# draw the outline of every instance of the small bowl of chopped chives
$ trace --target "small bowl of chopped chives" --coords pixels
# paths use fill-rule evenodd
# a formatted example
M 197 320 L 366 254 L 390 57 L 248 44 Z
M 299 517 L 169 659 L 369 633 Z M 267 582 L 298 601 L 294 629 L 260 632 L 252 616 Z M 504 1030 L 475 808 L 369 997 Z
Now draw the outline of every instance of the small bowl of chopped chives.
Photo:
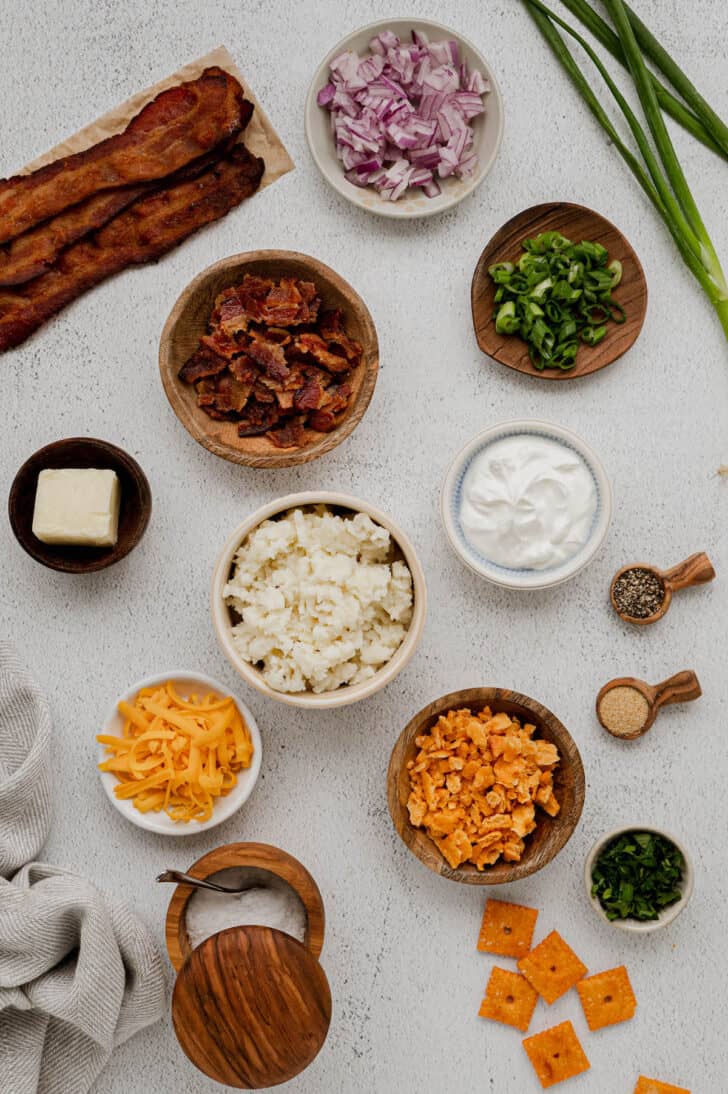
M 634 933 L 648 933 L 664 927 L 676 919 L 689 902 L 694 888 L 694 867 L 685 846 L 674 836 L 651 825 L 617 828 L 607 833 L 596 842 L 587 856 L 584 869 L 584 881 L 588 899 L 602 919 L 621 930 Z

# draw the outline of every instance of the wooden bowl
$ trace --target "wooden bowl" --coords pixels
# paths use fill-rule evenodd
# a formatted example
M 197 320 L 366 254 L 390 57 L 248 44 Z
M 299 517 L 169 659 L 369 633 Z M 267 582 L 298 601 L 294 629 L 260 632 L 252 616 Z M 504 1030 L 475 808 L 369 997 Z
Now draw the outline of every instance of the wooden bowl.
M 573 203 L 559 202 L 541 204 L 527 209 L 510 219 L 492 238 L 478 260 L 471 284 L 471 304 L 474 327 L 479 347 L 486 354 L 510 368 L 541 379 L 563 381 L 587 375 L 606 367 L 627 351 L 638 337 L 644 321 L 647 303 L 647 284 L 640 261 L 624 235 L 608 220 L 592 210 Z M 554 229 L 575 242 L 586 240 L 602 244 L 609 251 L 609 260 L 619 259 L 623 267 L 623 277 L 615 292 L 615 298 L 625 309 L 626 319 L 623 324 L 609 323 L 604 341 L 592 347 L 580 344 L 574 368 L 568 371 L 556 369 L 536 370 L 531 363 L 526 343 L 517 336 L 498 334 L 495 329 L 495 285 L 488 273 L 488 268 L 497 262 L 516 261 L 522 252 L 522 240 Z
M 230 663 L 246 682 L 267 697 L 289 705 L 310 709 L 328 709 L 344 706 L 367 698 L 387 685 L 407 664 L 413 655 L 422 636 L 426 614 L 427 598 L 425 576 L 413 545 L 402 529 L 382 511 L 360 499 L 344 493 L 316 491 L 288 495 L 268 503 L 246 518 L 227 539 L 215 564 L 211 590 L 211 615 L 219 645 Z M 370 679 L 351 685 L 343 685 L 331 691 L 318 693 L 309 690 L 298 692 L 279 692 L 270 687 L 259 669 L 241 658 L 233 641 L 234 614 L 225 602 L 224 589 L 234 570 L 234 559 L 239 547 L 255 528 L 265 520 L 275 518 L 294 508 L 310 507 L 321 503 L 339 515 L 351 515 L 361 511 L 389 531 L 398 557 L 404 560 L 411 573 L 413 589 L 413 615 L 404 639 L 389 661 L 378 669 Z
M 307 915 L 307 925 L 304 944 L 314 957 L 318 958 L 323 947 L 325 920 L 323 900 L 317 885 L 310 873 L 297 859 L 274 846 L 251 842 L 240 842 L 217 847 L 200 858 L 185 872 L 203 880 L 223 869 L 248 866 L 267 870 L 284 880 L 296 891 L 304 905 Z M 185 915 L 188 902 L 195 891 L 191 886 L 182 884 L 175 888 L 167 912 L 165 930 L 167 951 L 173 967 L 178 972 L 192 951 L 186 928 Z
M 152 506 L 151 492 L 147 478 L 136 460 L 120 448 L 108 442 L 92 438 L 78 437 L 56 441 L 40 449 L 25 462 L 16 475 L 10 490 L 8 506 L 10 523 L 18 542 L 30 556 L 48 568 L 58 571 L 77 574 L 98 571 L 117 562 L 128 554 L 141 540 L 150 518 Z M 32 527 L 35 498 L 39 473 L 44 469 L 85 468 L 109 469 L 116 472 L 120 485 L 120 507 L 117 543 L 111 547 L 89 547 L 46 544 L 33 535 Z
M 221 260 L 200 273 L 181 293 L 166 322 L 160 339 L 159 366 L 165 392 L 176 415 L 195 440 L 216 455 L 235 463 L 255 467 L 285 467 L 309 462 L 330 451 L 350 435 L 365 413 L 373 393 L 378 373 L 379 355 L 377 335 L 373 320 L 364 302 L 351 286 L 333 270 L 316 259 L 300 253 L 280 250 L 260 250 L 235 255 Z M 178 380 L 178 371 L 196 348 L 200 337 L 205 333 L 216 297 L 223 289 L 238 284 L 246 273 L 277 279 L 283 276 L 291 276 L 315 282 L 324 306 L 341 308 L 345 316 L 347 333 L 363 345 L 362 361 L 351 377 L 353 392 L 343 420 L 330 434 L 306 429 L 301 446 L 283 449 L 277 447 L 265 436 L 239 438 L 236 422 L 214 421 L 198 406 L 194 386 Z
M 479 687 L 454 692 L 433 701 L 415 715 L 402 732 L 391 755 L 387 778 L 388 805 L 395 828 L 407 846 L 429 869 L 453 881 L 476 885 L 494 885 L 515 881 L 535 873 L 550 862 L 569 840 L 579 820 L 584 803 L 585 781 L 582 761 L 574 740 L 554 714 L 535 700 L 510 690 L 491 687 Z M 495 713 L 504 712 L 536 725 L 536 736 L 557 745 L 561 759 L 554 773 L 554 791 L 562 809 L 554 819 L 537 808 L 537 827 L 525 840 L 525 851 L 519 863 L 499 861 L 481 871 L 469 863 L 453 870 L 424 829 L 414 827 L 410 822 L 406 806 L 410 791 L 407 764 L 417 753 L 415 738 L 429 731 L 441 715 L 450 710 L 467 708 L 476 711 L 488 705 Z

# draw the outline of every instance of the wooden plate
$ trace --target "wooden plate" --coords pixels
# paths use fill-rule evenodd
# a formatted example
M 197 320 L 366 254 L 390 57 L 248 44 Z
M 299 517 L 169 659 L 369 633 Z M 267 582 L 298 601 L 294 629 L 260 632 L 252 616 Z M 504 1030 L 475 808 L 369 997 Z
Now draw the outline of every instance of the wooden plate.
M 326 1040 L 331 1018 L 331 995 L 324 969 L 304 945 L 283 932 L 265 927 L 233 927 L 212 936 L 194 950 L 176 979 L 172 1003 L 172 1020 L 181 1047 L 193 1064 L 215 1081 L 242 1089 L 262 1089 L 292 1079 L 311 1063 Z
M 317 884 L 306 868 L 294 857 L 272 845 L 250 842 L 240 842 L 217 847 L 200 858 L 185 872 L 194 878 L 206 879 L 219 871 L 233 867 L 254 867 L 267 870 L 288 883 L 298 894 L 306 910 L 306 930 L 304 943 L 314 956 L 318 958 L 323 947 L 325 920 L 323 900 Z M 186 913 L 188 902 L 195 891 L 190 885 L 182 884 L 175 887 L 167 912 L 165 933 L 168 955 L 173 966 L 178 972 L 192 951 L 186 928 Z
M 640 261 L 626 238 L 610 221 L 590 209 L 576 204 L 560 202 L 540 204 L 525 210 L 507 222 L 492 238 L 478 260 L 471 284 L 471 304 L 473 321 L 478 345 L 483 352 L 508 367 L 541 379 L 563 381 L 587 375 L 610 365 L 630 348 L 638 336 L 643 325 L 647 303 L 647 284 Z M 516 336 L 496 334 L 494 319 L 494 299 L 496 286 L 488 274 L 488 267 L 500 261 L 516 261 L 522 252 L 522 240 L 555 229 L 575 242 L 586 240 L 602 244 L 609 251 L 609 260 L 618 259 L 623 265 L 623 278 L 613 296 L 624 307 L 627 318 L 623 325 L 608 323 L 607 335 L 597 346 L 580 345 L 574 368 L 565 372 L 558 369 L 535 370 L 530 360 L 526 343 Z
M 148 480 L 138 463 L 123 450 L 106 441 L 84 437 L 77 437 L 57 441 L 37 451 L 20 468 L 11 487 L 8 504 L 10 522 L 17 540 L 26 552 L 37 561 L 54 570 L 76 574 L 92 572 L 105 568 L 125 557 L 138 543 L 144 534 L 151 514 L 152 500 Z M 115 470 L 120 482 L 120 507 L 117 543 L 112 547 L 89 547 L 45 544 L 31 532 L 38 478 L 41 469 L 94 468 Z
M 256 467 L 285 467 L 309 462 L 330 451 L 348 437 L 364 415 L 373 393 L 378 373 L 379 355 L 377 335 L 373 320 L 364 302 L 350 285 L 333 270 L 315 258 L 294 251 L 260 250 L 228 257 L 207 268 L 190 283 L 177 300 L 163 330 L 160 343 L 159 364 L 162 381 L 168 399 L 177 416 L 194 439 L 216 455 L 238 464 Z M 266 436 L 238 438 L 236 422 L 214 421 L 198 406 L 194 387 L 177 379 L 179 370 L 197 346 L 199 337 L 205 333 L 215 298 L 223 289 L 239 283 L 246 273 L 277 279 L 285 275 L 315 282 L 325 308 L 340 307 L 345 315 L 347 333 L 363 345 L 362 362 L 352 376 L 353 393 L 343 421 L 330 434 L 307 430 L 300 446 L 284 449 L 276 447 Z
M 391 755 L 387 778 L 388 805 L 395 828 L 407 846 L 429 869 L 451 880 L 474 885 L 502 884 L 520 879 L 534 873 L 551 861 L 567 842 L 575 829 L 582 811 L 585 793 L 584 770 L 577 746 L 567 730 L 551 711 L 527 696 L 506 689 L 482 687 L 453 692 L 436 700 L 417 713 L 402 732 Z M 504 712 L 536 725 L 536 737 L 554 743 L 559 750 L 560 761 L 554 772 L 554 791 L 562 809 L 553 819 L 537 806 L 537 827 L 525 840 L 525 850 L 519 863 L 511 863 L 501 860 L 481 871 L 469 864 L 452 870 L 435 844 L 423 829 L 414 827 L 410 822 L 406 806 L 409 795 L 409 778 L 407 764 L 417 753 L 415 738 L 429 731 L 441 715 L 449 710 L 467 708 L 476 712 L 487 705 L 496 713 Z

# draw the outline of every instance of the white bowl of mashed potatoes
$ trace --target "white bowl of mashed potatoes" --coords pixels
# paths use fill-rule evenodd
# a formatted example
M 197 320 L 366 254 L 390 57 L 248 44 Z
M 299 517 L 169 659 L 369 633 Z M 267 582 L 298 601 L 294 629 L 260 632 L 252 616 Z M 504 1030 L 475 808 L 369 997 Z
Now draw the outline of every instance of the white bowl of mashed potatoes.
M 248 517 L 228 538 L 216 563 L 212 584 L 212 619 L 219 643 L 231 664 L 246 681 L 267 696 L 294 706 L 322 709 L 347 705 L 368 697 L 385 686 L 405 667 L 415 651 L 423 630 L 426 611 L 426 580 L 413 546 L 402 530 L 384 512 L 353 496 L 333 492 L 310 492 L 289 495 L 269 503 Z

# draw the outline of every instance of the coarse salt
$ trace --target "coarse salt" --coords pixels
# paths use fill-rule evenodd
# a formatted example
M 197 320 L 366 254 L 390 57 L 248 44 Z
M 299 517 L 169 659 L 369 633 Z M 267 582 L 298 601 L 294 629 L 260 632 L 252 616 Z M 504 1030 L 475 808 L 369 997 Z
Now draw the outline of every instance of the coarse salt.
M 304 904 L 292 886 L 268 870 L 251 867 L 235 867 L 222 870 L 210 876 L 207 880 L 229 886 L 248 886 L 242 893 L 226 894 L 200 889 L 194 892 L 187 905 L 185 922 L 190 945 L 195 948 L 212 935 L 231 927 L 254 925 L 277 929 L 303 942 L 307 925 L 307 914 Z

